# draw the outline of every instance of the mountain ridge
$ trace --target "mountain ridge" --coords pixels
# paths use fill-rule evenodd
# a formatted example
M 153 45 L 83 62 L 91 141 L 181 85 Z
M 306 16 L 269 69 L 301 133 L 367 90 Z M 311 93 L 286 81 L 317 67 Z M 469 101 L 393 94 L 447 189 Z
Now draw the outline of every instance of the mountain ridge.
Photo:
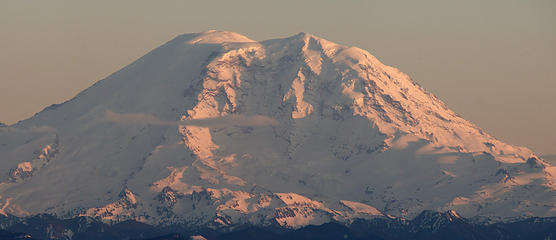
M 294 229 L 285 228 L 278 226 L 265 227 L 249 225 L 239 226 L 229 229 L 191 228 L 178 225 L 163 227 L 150 225 L 133 221 L 127 221 L 111 225 L 86 217 L 80 217 L 72 219 L 58 219 L 52 216 L 40 215 L 22 219 L 7 219 L 0 216 L 0 222 L 7 231 L 23 233 L 15 234 L 5 231 L 1 232 L 6 239 L 36 238 L 43 239 L 186 239 L 282 239 L 340 239 L 346 236 L 350 239 L 495 239 L 540 239 L 551 238 L 556 234 L 554 226 L 556 222 L 556 218 L 533 218 L 501 223 L 486 224 L 459 217 L 450 212 L 437 212 L 425 210 L 413 219 L 356 219 L 349 224 L 334 221 L 320 225 L 312 225 Z

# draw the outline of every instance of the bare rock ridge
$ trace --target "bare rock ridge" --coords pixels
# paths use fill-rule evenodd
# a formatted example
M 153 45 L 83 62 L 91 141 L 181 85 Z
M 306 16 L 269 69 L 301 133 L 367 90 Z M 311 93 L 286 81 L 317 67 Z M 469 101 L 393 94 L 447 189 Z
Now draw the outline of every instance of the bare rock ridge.
M 406 74 L 383 64 L 365 50 L 336 44 L 310 34 L 302 33 L 286 38 L 258 42 L 233 32 L 210 31 L 180 35 L 62 104 L 54 105 L 17 124 L 0 128 L 0 214 L 26 216 L 47 213 L 63 218 L 87 216 L 111 223 L 133 220 L 155 225 L 185 225 L 218 228 L 246 224 L 297 228 L 302 226 L 336 221 L 349 223 L 355 219 L 414 217 L 424 210 L 449 211 L 452 217 L 484 217 L 495 221 L 528 216 L 556 216 L 556 169 L 528 149 L 503 143 L 454 113 L 445 104 L 411 80 Z M 107 110 L 127 117 L 115 121 L 106 118 Z M 249 119 L 249 123 L 237 124 L 230 115 Z

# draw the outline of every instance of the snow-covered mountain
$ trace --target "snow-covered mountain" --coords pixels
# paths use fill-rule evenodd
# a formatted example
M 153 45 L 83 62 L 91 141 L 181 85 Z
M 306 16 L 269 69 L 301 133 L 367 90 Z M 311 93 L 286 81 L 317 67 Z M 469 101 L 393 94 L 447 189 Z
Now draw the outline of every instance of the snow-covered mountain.
M 545 162 L 528 149 L 505 144 L 459 116 L 397 69 L 384 65 L 363 49 L 339 45 L 306 33 L 301 33 L 291 37 L 258 42 L 233 32 L 210 31 L 179 36 L 63 103 L 50 106 L 30 118 L 11 126 L 0 127 L 0 214 L 26 217 L 45 212 L 63 218 L 89 216 L 110 223 L 133 220 L 154 225 L 192 225 L 218 228 L 244 224 L 267 226 L 297 227 L 334 221 L 350 222 L 357 218 L 415 217 L 424 210 L 455 211 L 453 216 L 484 217 L 494 221 L 527 216 L 556 216 L 556 168 Z

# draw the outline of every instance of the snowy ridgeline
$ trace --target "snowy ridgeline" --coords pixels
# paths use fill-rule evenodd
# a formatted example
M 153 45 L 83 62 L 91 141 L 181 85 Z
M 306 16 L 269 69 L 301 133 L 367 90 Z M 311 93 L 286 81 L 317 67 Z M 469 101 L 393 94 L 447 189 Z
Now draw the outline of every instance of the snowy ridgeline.
M 217 228 L 245 223 L 263 226 L 279 225 L 292 228 L 335 221 L 348 223 L 358 218 L 413 218 L 424 210 L 455 211 L 465 217 L 484 217 L 492 221 L 528 216 L 556 216 L 555 168 L 527 149 L 502 143 L 448 109 L 444 104 L 397 69 L 384 65 L 363 49 L 339 45 L 303 32 L 288 38 L 256 42 L 236 33 L 210 31 L 179 36 L 84 91 L 65 103 L 52 106 L 17 124 L 0 128 L 0 214 L 22 216 L 48 213 L 64 218 L 90 216 L 111 224 L 131 220 L 157 225 L 182 224 Z

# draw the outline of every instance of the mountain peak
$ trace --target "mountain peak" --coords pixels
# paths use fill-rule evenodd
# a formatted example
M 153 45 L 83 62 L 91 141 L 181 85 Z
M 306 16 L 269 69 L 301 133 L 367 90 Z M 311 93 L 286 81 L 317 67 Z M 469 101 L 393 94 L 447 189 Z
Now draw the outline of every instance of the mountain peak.
M 303 42 L 308 43 L 312 40 L 316 42 L 320 45 L 328 45 L 341 46 L 341 45 L 334 43 L 331 42 L 325 39 L 310 33 L 303 32 L 299 32 L 299 33 L 292 36 L 286 39 L 297 39 Z M 327 47 L 323 46 L 323 50 L 324 49 Z
M 304 39 L 313 38 L 319 38 L 314 35 L 309 33 L 303 32 L 299 32 L 299 33 L 291 37 Z
M 181 35 L 84 91 L 72 100 L 49 108 L 7 130 L 0 128 L 0 202 L 9 213 L 56 214 L 78 213 L 109 220 L 135 219 L 156 224 L 195 221 L 201 224 L 224 226 L 237 223 L 266 224 L 275 222 L 295 226 L 386 215 L 411 217 L 426 209 L 454 209 L 464 217 L 477 215 L 510 217 L 523 214 L 542 216 L 556 216 L 555 196 L 556 168 L 540 162 L 530 150 L 505 144 L 459 116 L 397 69 L 382 64 L 367 51 L 334 43 L 307 33 L 301 33 L 285 38 L 257 42 L 237 33 L 222 31 L 209 31 Z M 31 170 L 32 174 L 16 181 L 10 181 L 10 174 L 19 168 Z M 43 125 L 50 126 L 51 131 L 23 130 Z M 107 118 L 107 111 L 120 112 L 112 118 Z M 246 119 L 245 124 L 237 124 L 238 119 Z M 161 196 L 172 201 L 160 201 Z M 503 212 L 498 209 L 516 209 Z M 118 214 L 112 218 L 105 214 Z
M 187 38 L 186 43 L 193 44 L 212 44 L 235 43 L 246 43 L 256 42 L 247 37 L 238 33 L 227 31 L 210 30 L 205 32 L 185 34 L 179 36 L 178 38 Z

